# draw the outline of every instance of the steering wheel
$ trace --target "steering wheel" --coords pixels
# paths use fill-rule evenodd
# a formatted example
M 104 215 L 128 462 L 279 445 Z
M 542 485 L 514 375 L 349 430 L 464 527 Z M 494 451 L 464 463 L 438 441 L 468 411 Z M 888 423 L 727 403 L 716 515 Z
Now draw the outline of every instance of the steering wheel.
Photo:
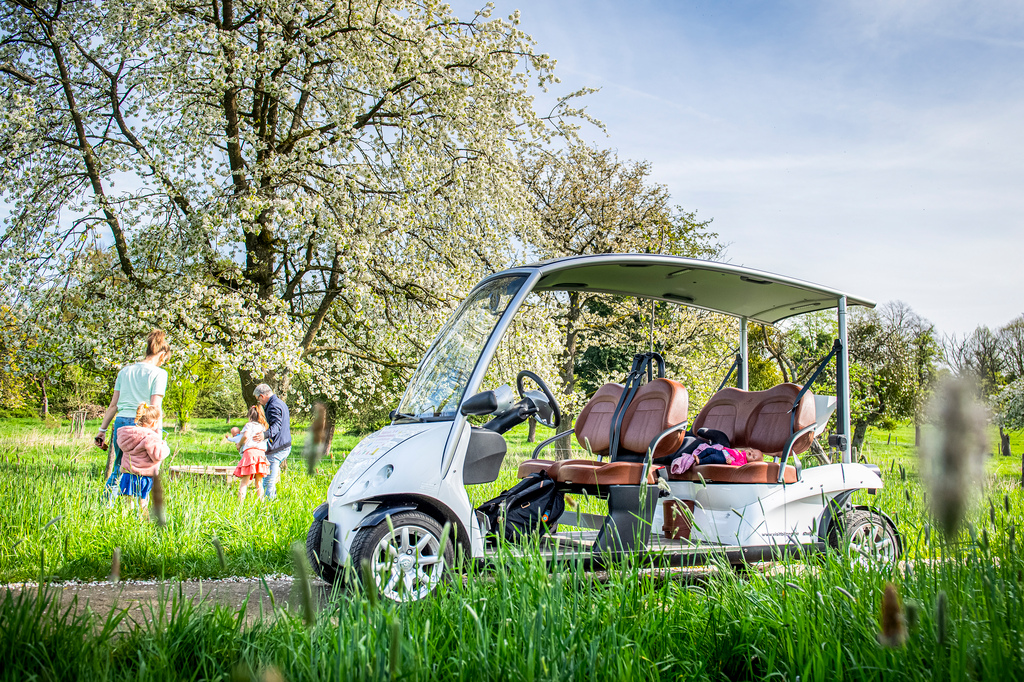
M 546 420 L 541 417 L 539 408 L 537 415 L 534 416 L 538 423 L 550 428 L 557 429 L 561 421 L 561 411 L 553 394 L 550 389 L 542 379 L 536 374 L 527 370 L 523 370 L 518 373 L 516 381 L 517 390 L 522 399 L 527 397 L 524 387 L 524 378 L 532 379 L 538 386 L 541 390 L 551 410 L 550 418 Z

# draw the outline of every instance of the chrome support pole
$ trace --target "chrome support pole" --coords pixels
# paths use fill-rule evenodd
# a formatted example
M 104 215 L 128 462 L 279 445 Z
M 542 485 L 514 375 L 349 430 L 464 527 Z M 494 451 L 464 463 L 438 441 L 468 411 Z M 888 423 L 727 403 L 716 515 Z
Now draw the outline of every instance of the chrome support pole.
M 838 326 L 839 335 L 842 346 L 840 354 L 837 360 L 837 391 L 838 395 L 837 416 L 837 431 L 846 437 L 842 455 L 842 461 L 849 464 L 852 460 L 851 451 L 851 426 L 850 403 L 849 356 L 847 325 L 847 301 L 846 296 L 841 296 L 838 301 Z
M 744 390 L 749 390 L 748 348 L 748 318 L 744 316 L 740 318 L 740 350 L 741 364 L 739 374 L 739 387 Z

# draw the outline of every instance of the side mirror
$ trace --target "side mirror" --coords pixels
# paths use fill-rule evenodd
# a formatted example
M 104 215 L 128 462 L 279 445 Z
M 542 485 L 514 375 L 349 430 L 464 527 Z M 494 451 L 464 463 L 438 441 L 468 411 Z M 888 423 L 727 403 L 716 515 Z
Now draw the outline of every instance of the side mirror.
M 497 405 L 497 400 L 494 391 L 484 391 L 473 396 L 464 401 L 460 409 L 462 415 L 466 416 L 473 415 L 489 415 L 496 411 Z
M 496 389 L 479 393 L 465 400 L 460 409 L 462 415 L 467 416 L 472 415 L 483 416 L 506 411 L 514 404 L 515 395 L 510 386 L 504 385 Z

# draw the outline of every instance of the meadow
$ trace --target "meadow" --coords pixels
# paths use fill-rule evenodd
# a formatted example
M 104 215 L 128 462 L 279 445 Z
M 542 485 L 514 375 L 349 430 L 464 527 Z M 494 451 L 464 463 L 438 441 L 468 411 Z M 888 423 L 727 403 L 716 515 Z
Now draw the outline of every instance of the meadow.
M 928 528 L 928 509 L 910 428 L 892 432 L 900 444 L 887 443 L 890 434 L 870 431 L 865 456 L 882 467 L 886 488 L 858 502 L 875 505 L 895 518 L 908 546 L 908 562 L 895 567 L 863 567 L 838 554 L 738 571 L 724 566 L 697 576 L 659 576 L 633 562 L 613 567 L 600 579 L 572 563 L 551 572 L 537 556 L 508 557 L 485 569 L 470 566 L 464 580 L 455 580 L 426 602 L 395 607 L 359 590 L 338 591 L 327 606 L 308 619 L 285 608 L 255 623 L 224 607 L 198 607 L 174 597 L 173 582 L 168 589 L 169 614 L 157 607 L 147 622 L 129 625 L 122 611 L 104 615 L 57 607 L 44 589 L 42 599 L 8 593 L 0 602 L 0 679 L 405 679 L 514 680 L 617 679 L 979 679 L 1024 677 L 1024 568 L 1015 537 L 1024 515 L 1019 458 L 991 457 L 963 533 L 949 543 Z M 0 426 L 0 581 L 105 578 L 114 547 L 122 548 L 122 578 L 185 578 L 292 573 L 291 542 L 305 538 L 312 509 L 322 500 L 331 476 L 357 437 L 337 437 L 332 454 L 310 478 L 296 455 L 274 502 L 237 504 L 233 491 L 216 481 L 182 478 L 166 482 L 168 523 L 163 529 L 140 521 L 128 509 L 108 509 L 98 497 L 105 456 L 87 441 L 29 420 Z M 170 434 L 174 464 L 233 463 L 233 450 L 221 441 L 224 421 L 208 421 L 186 435 Z M 908 633 L 906 642 L 892 648 L 879 644 L 881 595 L 887 582 L 899 589 Z M 515 432 L 507 468 L 497 483 L 470 489 L 477 503 L 514 481 L 514 463 L 527 449 L 524 430 Z M 223 567 L 212 544 L 216 536 L 225 550 Z

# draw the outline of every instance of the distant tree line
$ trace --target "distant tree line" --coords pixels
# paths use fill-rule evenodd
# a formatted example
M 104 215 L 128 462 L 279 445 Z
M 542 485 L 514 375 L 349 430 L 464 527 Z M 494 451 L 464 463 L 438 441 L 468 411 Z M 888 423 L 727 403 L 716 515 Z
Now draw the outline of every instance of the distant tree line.
M 986 402 L 992 411 L 995 422 L 999 429 L 1000 442 L 999 448 L 1002 455 L 1007 456 L 1011 455 L 1009 432 L 1024 430 L 1024 315 L 1020 315 L 995 331 L 981 325 L 972 332 L 963 336 L 951 336 L 945 339 L 946 360 L 951 370 L 960 375 L 969 376 L 976 382 L 979 398 Z

